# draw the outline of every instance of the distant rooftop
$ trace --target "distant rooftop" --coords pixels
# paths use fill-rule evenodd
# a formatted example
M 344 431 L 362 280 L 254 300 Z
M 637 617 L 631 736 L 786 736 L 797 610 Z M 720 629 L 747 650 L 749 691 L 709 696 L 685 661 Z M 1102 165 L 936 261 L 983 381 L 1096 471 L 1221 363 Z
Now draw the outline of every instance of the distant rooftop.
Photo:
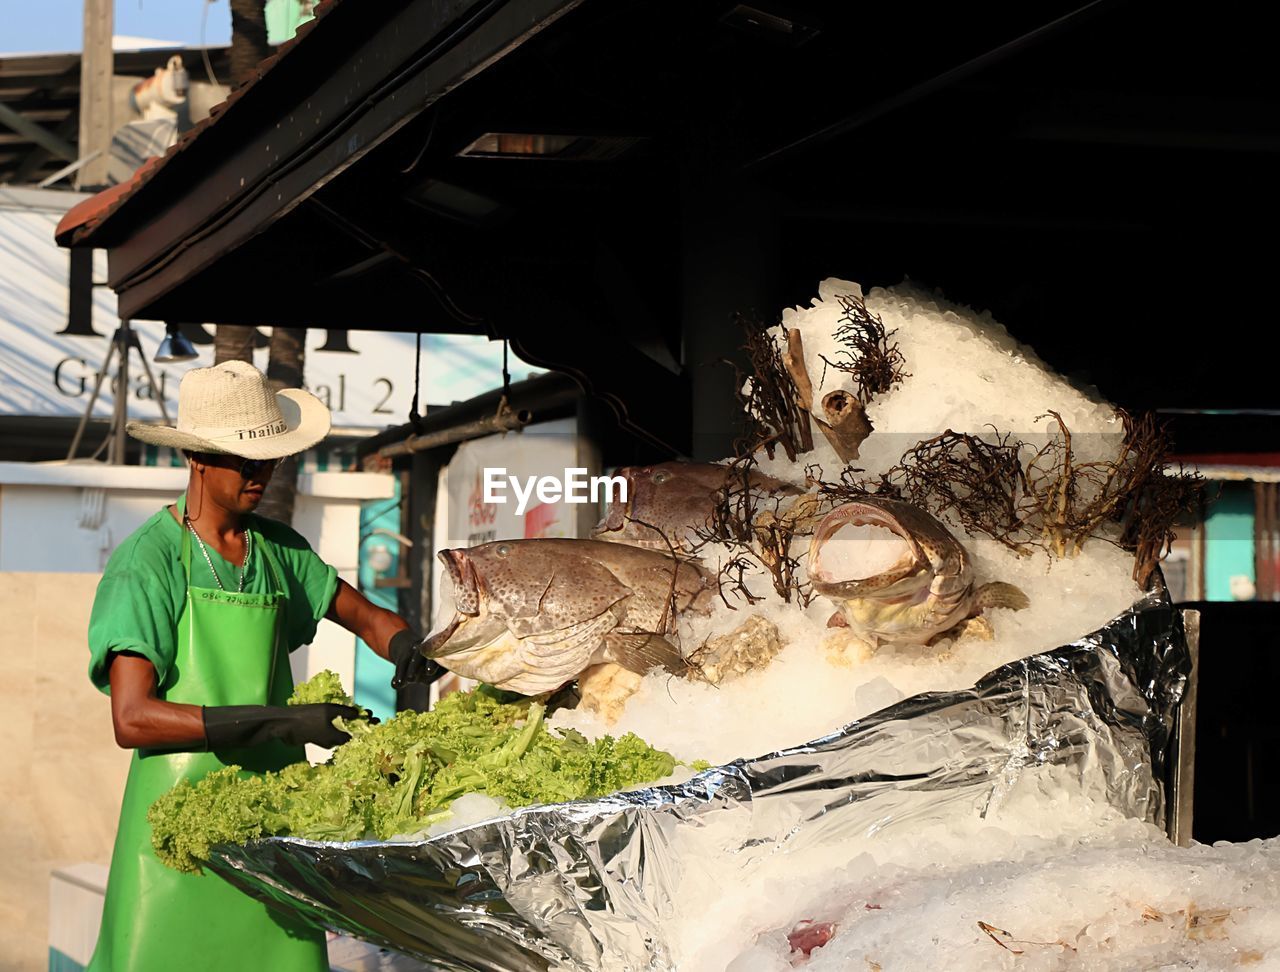
M 0 185 L 34 185 L 78 158 L 81 56 L 79 52 L 0 54 Z M 115 76 L 136 79 L 149 77 L 173 55 L 181 55 L 194 82 L 207 81 L 206 54 L 215 79 L 226 85 L 230 76 L 226 47 L 201 49 L 159 39 L 127 35 L 114 35 Z M 17 125 L 11 116 L 16 113 Z
M 112 38 L 113 50 L 117 52 L 162 49 L 168 50 L 189 49 L 200 49 L 187 47 L 179 41 L 174 41 L 130 35 L 115 34 Z M 0 52 L 0 59 L 72 55 L 79 56 L 79 51 L 17 51 L 13 52 Z

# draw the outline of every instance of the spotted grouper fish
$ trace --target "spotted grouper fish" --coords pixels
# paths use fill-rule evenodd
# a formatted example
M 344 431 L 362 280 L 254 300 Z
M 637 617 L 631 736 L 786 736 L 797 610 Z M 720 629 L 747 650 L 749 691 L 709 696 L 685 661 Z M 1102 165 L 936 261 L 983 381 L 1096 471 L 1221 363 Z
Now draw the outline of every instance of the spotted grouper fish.
M 683 675 L 688 667 L 676 645 L 676 615 L 681 611 L 709 612 L 716 588 L 713 579 L 701 569 L 654 551 L 592 540 L 564 539 L 529 539 L 491 542 L 467 549 L 447 549 L 438 554 L 454 586 L 455 613 L 447 626 L 427 639 L 422 650 L 452 672 L 522 694 L 534 695 L 557 689 L 593 665 L 612 663 L 641 675 L 659 667 Z
M 875 497 L 867 497 L 832 509 L 819 524 L 811 541 L 808 568 L 813 589 L 836 603 L 839 617 L 832 620 L 848 626 L 852 632 L 872 644 L 925 644 L 989 607 L 1025 608 L 1030 604 L 1025 594 L 1011 584 L 995 582 L 976 587 L 968 552 L 943 524 L 927 512 L 907 502 Z M 848 527 L 879 527 L 890 534 L 872 542 L 886 544 L 891 556 L 897 551 L 897 560 L 887 565 L 882 557 L 873 565 L 859 564 L 858 557 L 872 548 L 864 545 L 842 553 L 837 535 Z
M 728 486 L 732 495 L 743 489 L 742 472 L 714 463 L 668 462 L 647 466 L 625 467 L 618 472 L 627 482 L 626 503 L 614 503 L 593 532 L 594 538 L 667 552 L 672 549 L 688 553 L 698 545 L 698 534 L 708 532 L 718 492 Z M 804 490 L 750 469 L 746 481 L 755 498 L 800 495 Z

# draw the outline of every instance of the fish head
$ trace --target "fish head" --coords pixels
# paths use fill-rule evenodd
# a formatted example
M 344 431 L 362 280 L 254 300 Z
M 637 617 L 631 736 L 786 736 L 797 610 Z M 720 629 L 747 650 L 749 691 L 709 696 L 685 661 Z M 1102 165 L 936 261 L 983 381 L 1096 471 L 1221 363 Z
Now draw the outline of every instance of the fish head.
M 469 548 L 443 550 L 439 556 L 453 585 L 457 616 L 478 631 L 472 620 L 485 621 L 488 630 L 497 621 L 521 638 L 538 630 L 557 630 L 595 619 L 631 593 L 591 551 L 597 545 L 610 552 L 614 545 L 567 539 L 550 538 L 494 541 Z
M 718 495 L 722 490 L 740 490 L 744 484 L 743 471 L 716 463 L 666 462 L 644 466 L 625 467 L 617 472 L 626 482 L 626 501 L 611 504 L 609 511 L 593 532 L 593 538 L 630 544 L 666 552 L 672 550 L 687 551 L 697 544 L 697 535 L 708 530 Z M 744 482 L 755 492 L 798 495 L 803 490 L 771 477 L 748 470 Z
M 942 524 L 927 512 L 907 502 L 869 496 L 838 507 L 825 516 L 816 530 L 810 545 L 809 576 L 818 593 L 841 599 L 873 598 L 898 600 L 941 593 L 946 594 L 968 587 L 971 581 L 967 552 Z M 860 570 L 857 561 L 837 556 L 835 536 L 848 526 L 870 526 L 882 529 L 898 539 L 899 555 L 890 565 L 880 561 L 873 568 Z
M 452 588 L 454 614 L 444 629 L 429 636 L 423 650 L 429 657 L 442 658 L 492 642 L 508 630 L 510 619 L 535 613 L 549 582 L 544 572 L 540 580 L 535 575 L 542 567 L 537 556 L 517 549 L 518 541 L 498 541 L 469 548 L 453 548 L 440 551 L 438 555 Z
M 440 558 L 455 589 L 456 605 L 451 620 L 427 640 L 423 653 L 462 675 L 521 692 L 540 691 L 560 685 L 579 673 L 626 613 L 634 591 L 593 553 L 659 556 L 646 551 L 593 541 L 550 538 L 496 541 L 469 548 L 442 551 Z
M 479 577 L 475 569 L 468 550 L 459 548 L 441 550 L 438 556 L 452 585 L 454 606 L 459 613 L 473 617 L 479 615 L 481 594 Z
M 487 614 L 510 618 L 531 617 L 539 612 L 554 578 L 564 580 L 570 577 L 577 566 L 571 553 L 562 549 L 558 543 L 535 540 L 498 540 L 463 549 L 441 550 L 440 557 L 454 586 L 455 606 L 460 613 L 471 616 Z

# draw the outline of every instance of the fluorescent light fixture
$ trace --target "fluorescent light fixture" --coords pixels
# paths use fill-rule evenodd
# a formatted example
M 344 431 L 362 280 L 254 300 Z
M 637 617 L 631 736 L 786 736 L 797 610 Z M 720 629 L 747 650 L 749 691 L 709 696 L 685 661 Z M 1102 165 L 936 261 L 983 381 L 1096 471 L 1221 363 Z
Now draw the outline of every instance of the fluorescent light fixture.
M 457 154 L 462 157 L 474 158 L 587 160 L 598 161 L 611 159 L 623 154 L 639 142 L 639 138 L 630 136 L 502 132 L 486 132 Z

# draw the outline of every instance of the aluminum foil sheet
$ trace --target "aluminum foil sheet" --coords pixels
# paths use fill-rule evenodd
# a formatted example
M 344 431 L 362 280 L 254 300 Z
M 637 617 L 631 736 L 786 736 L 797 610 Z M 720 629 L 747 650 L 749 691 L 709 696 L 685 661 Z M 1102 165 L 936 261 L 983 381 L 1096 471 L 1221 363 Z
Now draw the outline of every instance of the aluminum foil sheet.
M 741 881 L 749 881 L 753 865 L 772 855 L 909 827 L 946 812 L 987 813 L 1020 781 L 1047 772 L 1133 817 L 1164 825 L 1166 755 L 1189 665 L 1182 618 L 1159 589 L 1103 628 L 1069 645 L 1000 667 L 965 691 L 918 694 L 809 744 L 714 768 L 679 786 L 649 788 L 596 800 L 527 809 L 422 842 L 321 843 L 284 837 L 216 849 L 212 869 L 246 890 L 298 912 L 313 923 L 403 951 L 438 968 L 472 970 L 646 970 L 675 968 L 665 929 L 680 909 L 700 908 L 700 901 L 681 901 L 681 882 L 704 833 L 731 834 L 729 850 Z

